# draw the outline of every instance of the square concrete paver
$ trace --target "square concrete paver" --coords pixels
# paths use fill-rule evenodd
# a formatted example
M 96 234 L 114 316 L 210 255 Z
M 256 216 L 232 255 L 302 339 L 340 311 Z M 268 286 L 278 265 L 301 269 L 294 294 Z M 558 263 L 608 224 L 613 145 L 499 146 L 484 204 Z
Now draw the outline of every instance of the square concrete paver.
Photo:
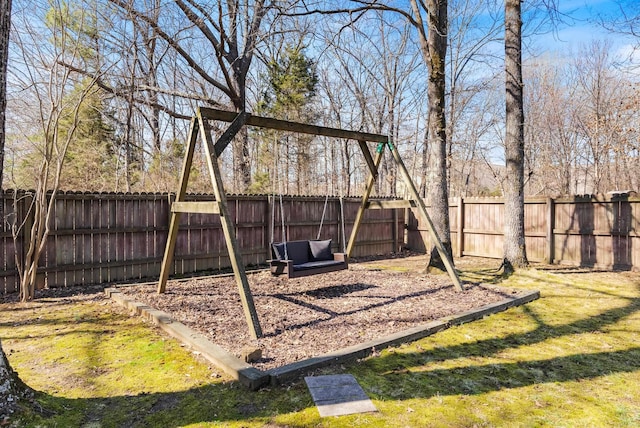
M 349 374 L 342 375 L 312 376 L 305 377 L 305 381 L 313 399 L 319 411 L 321 417 L 334 416 L 377 411 L 377 409 L 353 376 Z

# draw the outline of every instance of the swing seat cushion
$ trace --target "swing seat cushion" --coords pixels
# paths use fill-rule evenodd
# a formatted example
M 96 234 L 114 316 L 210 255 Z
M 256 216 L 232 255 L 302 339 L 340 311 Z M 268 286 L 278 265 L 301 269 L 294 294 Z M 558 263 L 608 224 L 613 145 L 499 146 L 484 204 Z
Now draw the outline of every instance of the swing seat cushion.
M 329 240 L 313 241 L 308 241 L 312 261 L 318 261 L 333 260 L 333 257 L 331 249 L 332 240 L 330 238 Z
M 278 260 L 287 260 L 292 260 L 294 265 L 299 265 L 304 264 L 310 261 L 309 246 L 309 241 L 290 241 L 285 243 L 276 243 L 272 244 L 273 256 Z M 286 246 L 286 252 L 285 249 L 285 244 Z
M 273 274 L 288 273 L 289 277 L 297 276 L 293 272 L 309 272 L 299 276 L 315 273 L 327 272 L 337 270 L 346 269 L 347 265 L 344 255 L 340 253 L 332 254 L 331 249 L 332 240 L 324 240 L 322 241 L 289 241 L 285 243 L 273 243 L 271 247 L 273 260 L 271 260 L 271 269 Z
M 333 255 L 331 251 L 332 240 L 325 240 L 321 241 L 291 241 L 284 243 L 276 243 L 272 244 L 272 248 L 273 252 L 272 256 L 278 260 L 284 260 L 288 259 L 293 261 L 294 266 L 325 261 L 333 261 Z M 286 244 L 286 253 L 285 251 Z
M 314 270 L 327 267 L 344 265 L 344 261 L 339 261 L 331 259 L 332 260 L 327 260 L 311 262 L 295 265 L 293 267 L 295 271 Z

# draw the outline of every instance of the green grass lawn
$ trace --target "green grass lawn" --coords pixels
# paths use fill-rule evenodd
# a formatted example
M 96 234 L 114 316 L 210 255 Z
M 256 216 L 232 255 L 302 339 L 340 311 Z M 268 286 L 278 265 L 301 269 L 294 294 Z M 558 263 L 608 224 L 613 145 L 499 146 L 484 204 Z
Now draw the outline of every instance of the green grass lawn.
M 1 304 L 0 337 L 11 364 L 27 384 L 38 391 L 36 398 L 44 413 L 26 412 L 12 423 L 17 426 L 54 427 L 160 427 L 254 426 L 331 427 L 371 426 L 388 427 L 438 426 L 447 427 L 502 426 L 603 427 L 640 427 L 640 274 L 601 272 L 540 266 L 536 269 L 521 270 L 506 280 L 480 269 L 463 271 L 464 280 L 496 281 L 513 288 L 541 290 L 540 300 L 466 325 L 456 327 L 402 347 L 389 349 L 356 364 L 328 369 L 323 373 L 353 373 L 380 412 L 321 419 L 303 382 L 251 392 L 231 380 L 139 318 L 132 318 L 107 301 L 96 297 L 73 303 L 65 299 L 43 300 L 27 304 Z

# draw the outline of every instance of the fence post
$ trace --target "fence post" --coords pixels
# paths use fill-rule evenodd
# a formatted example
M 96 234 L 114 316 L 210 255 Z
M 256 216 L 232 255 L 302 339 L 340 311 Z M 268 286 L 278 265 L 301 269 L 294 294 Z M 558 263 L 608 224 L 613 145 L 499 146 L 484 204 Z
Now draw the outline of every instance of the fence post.
M 398 225 L 399 220 L 398 209 L 393 209 L 393 226 L 392 230 L 393 244 L 393 253 L 397 253 L 399 250 L 399 246 L 400 246 L 399 242 Z
M 403 232 L 404 230 L 403 237 L 403 248 L 407 248 L 409 244 L 409 225 L 411 210 L 410 208 L 404 208 L 404 219 Z
M 336 210 L 337 216 L 336 220 L 337 248 L 337 252 L 343 252 L 347 245 L 343 242 L 343 237 L 342 226 L 344 223 L 343 217 L 344 213 L 342 211 L 342 201 L 341 196 L 335 199 L 336 205 Z
M 464 223 L 465 219 L 464 214 L 464 201 L 462 197 L 458 197 L 457 216 L 457 221 L 458 219 L 457 226 L 456 234 L 457 242 L 457 248 L 456 257 L 462 257 L 463 255 L 464 235 L 463 237 L 464 227 Z
M 265 260 L 271 259 L 271 238 L 276 234 L 272 230 L 274 225 L 274 221 L 272 218 L 272 214 L 271 203 L 275 203 L 275 201 L 272 201 L 272 195 L 266 195 L 265 213 L 264 220 L 265 218 L 264 231 L 264 237 L 266 245 L 264 246 L 265 254 Z
M 546 262 L 552 264 L 554 261 L 554 239 L 555 217 L 555 206 L 553 198 L 547 198 L 546 204 L 547 206 L 547 232 L 546 230 L 547 238 L 547 248 L 546 255 L 547 253 Z

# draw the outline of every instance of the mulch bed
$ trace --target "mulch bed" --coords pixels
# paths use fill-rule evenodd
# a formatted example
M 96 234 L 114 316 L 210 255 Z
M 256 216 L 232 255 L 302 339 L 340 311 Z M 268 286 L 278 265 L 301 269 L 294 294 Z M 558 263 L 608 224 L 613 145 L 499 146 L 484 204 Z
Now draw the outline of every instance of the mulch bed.
M 251 364 L 261 370 L 266 370 L 386 336 L 446 316 L 467 311 L 514 296 L 516 291 L 485 284 L 466 284 L 464 293 L 457 292 L 447 275 L 430 275 L 412 272 L 395 272 L 369 269 L 364 266 L 352 265 L 349 270 L 295 279 L 276 277 L 265 271 L 249 275 L 249 281 L 264 337 L 254 340 L 250 337 L 234 277 L 212 277 L 168 282 L 166 293 L 158 295 L 154 284 L 123 287 L 119 289 L 127 298 L 169 313 L 176 320 L 205 335 L 213 342 L 239 357 L 244 347 L 259 347 L 262 351 L 262 359 Z

